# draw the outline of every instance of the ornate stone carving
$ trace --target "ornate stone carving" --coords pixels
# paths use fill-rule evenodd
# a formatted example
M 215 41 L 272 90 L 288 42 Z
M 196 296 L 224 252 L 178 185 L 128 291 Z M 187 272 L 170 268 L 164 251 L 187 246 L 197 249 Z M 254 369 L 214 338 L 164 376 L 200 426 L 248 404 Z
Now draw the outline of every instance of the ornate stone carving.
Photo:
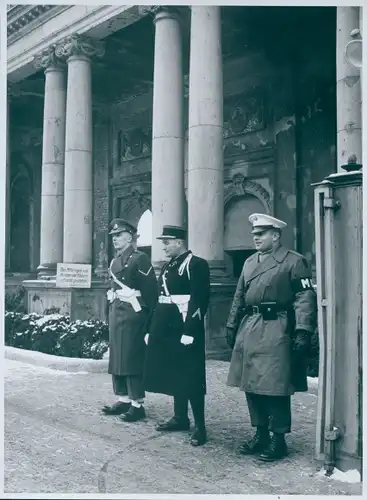
M 8 37 L 15 33 L 16 33 L 43 14 L 52 9 L 58 8 L 54 5 L 14 5 L 7 9 L 8 14 L 7 35 Z
M 65 66 L 64 62 L 58 58 L 55 52 L 56 47 L 53 45 L 42 51 L 42 52 L 34 58 L 34 66 L 38 69 L 42 69 L 40 68 L 46 69 L 52 67 L 64 68 Z
M 257 92 L 252 94 L 244 94 L 228 98 L 224 105 L 224 138 L 233 137 L 261 130 L 265 127 L 264 112 L 264 102 L 261 93 Z
M 143 5 L 139 6 L 139 14 L 143 16 L 148 15 L 154 18 L 158 13 L 163 12 L 167 12 L 173 14 L 178 14 L 178 12 L 177 8 L 167 5 Z
M 249 194 L 259 199 L 259 200 L 263 205 L 267 213 L 272 214 L 273 212 L 273 202 L 269 192 L 259 183 L 255 181 L 251 180 L 245 178 L 243 174 L 238 173 L 233 176 L 231 184 L 225 189 L 224 198 L 224 203 L 225 207 L 233 198 L 244 196 L 245 194 Z
M 78 56 L 82 55 L 90 58 L 93 57 L 103 57 L 105 50 L 105 43 L 95 39 L 78 34 L 74 34 L 66 39 L 55 47 L 55 53 L 58 58 L 62 59 L 66 59 L 74 55 Z
M 126 132 L 120 131 L 118 138 L 118 146 L 119 164 L 126 161 L 130 161 L 134 159 L 150 156 L 151 155 L 152 133 L 152 128 L 137 128 Z

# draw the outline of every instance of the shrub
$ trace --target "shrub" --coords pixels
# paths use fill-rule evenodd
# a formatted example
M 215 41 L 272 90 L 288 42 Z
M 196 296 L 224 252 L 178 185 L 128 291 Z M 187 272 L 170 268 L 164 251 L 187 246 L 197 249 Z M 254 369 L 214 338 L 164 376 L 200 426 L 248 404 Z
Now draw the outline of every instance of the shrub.
M 108 327 L 106 323 L 97 320 L 81 321 L 71 322 L 69 316 L 53 313 L 55 314 L 39 315 L 34 313 L 30 314 L 23 314 L 15 312 L 7 311 L 5 315 L 5 345 L 32 350 L 61 356 L 100 359 L 108 349 Z
M 26 306 L 25 302 L 26 292 L 25 288 L 22 286 L 16 286 L 15 290 L 7 292 L 5 295 L 5 310 L 12 312 L 17 312 L 26 313 Z

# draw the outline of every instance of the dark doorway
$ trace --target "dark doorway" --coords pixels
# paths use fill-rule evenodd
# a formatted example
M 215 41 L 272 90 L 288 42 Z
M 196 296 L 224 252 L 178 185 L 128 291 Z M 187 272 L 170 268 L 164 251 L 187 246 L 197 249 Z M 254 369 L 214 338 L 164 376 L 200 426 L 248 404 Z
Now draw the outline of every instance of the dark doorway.
M 234 251 L 227 251 L 226 253 L 231 257 L 233 266 L 233 275 L 235 278 L 239 278 L 245 261 L 247 258 L 256 252 L 256 250 L 238 250 Z

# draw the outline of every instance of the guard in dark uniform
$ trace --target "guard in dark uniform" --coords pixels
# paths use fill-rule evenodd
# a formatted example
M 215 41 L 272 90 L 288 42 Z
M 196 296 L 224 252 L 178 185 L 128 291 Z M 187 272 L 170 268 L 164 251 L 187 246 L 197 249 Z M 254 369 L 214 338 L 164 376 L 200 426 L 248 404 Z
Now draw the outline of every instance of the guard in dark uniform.
M 257 252 L 246 260 L 237 287 L 227 323 L 227 334 L 228 342 L 233 349 L 227 384 L 238 387 L 245 392 L 252 425 L 257 429 L 254 437 L 242 445 L 239 451 L 243 454 L 259 454 L 259 458 L 264 461 L 272 461 L 280 459 L 288 454 L 284 436 L 291 431 L 291 396 L 294 392 L 307 391 L 307 358 L 310 337 L 316 328 L 316 297 L 311 280 L 311 273 L 307 261 L 302 255 L 281 246 L 280 241 L 281 230 L 286 226 L 285 222 L 265 214 L 252 214 L 249 219 Z M 268 431 L 272 431 L 271 439 Z
M 195 428 L 190 441 L 193 446 L 203 445 L 207 439 L 204 414 L 204 402 L 206 391 L 205 352 L 205 340 L 204 319 L 208 306 L 210 291 L 210 276 L 208 262 L 192 254 L 185 246 L 186 232 L 183 228 L 174 226 L 164 226 L 162 235 L 158 238 L 163 241 L 165 253 L 170 260 L 163 267 L 158 280 L 159 298 L 150 323 L 149 333 L 146 337 L 147 351 L 144 375 L 144 385 L 146 391 L 170 395 L 174 397 L 174 416 L 168 421 L 157 426 L 158 431 L 180 431 L 189 430 L 190 426 L 188 415 L 188 402 L 190 402 L 195 422 Z
M 145 411 L 143 405 L 145 394 L 142 379 L 145 355 L 145 346 L 144 337 L 146 332 L 148 319 L 157 301 L 157 282 L 154 270 L 146 254 L 134 249 L 132 242 L 137 230 L 133 225 L 122 219 L 114 219 L 111 224 L 112 228 L 110 232 L 116 253 L 110 264 L 109 273 L 112 288 L 106 293 L 109 304 L 109 366 L 108 371 L 112 376 L 114 392 L 119 400 L 111 406 L 105 406 L 102 410 L 105 415 L 121 415 L 121 419 L 127 422 L 135 422 L 145 417 Z

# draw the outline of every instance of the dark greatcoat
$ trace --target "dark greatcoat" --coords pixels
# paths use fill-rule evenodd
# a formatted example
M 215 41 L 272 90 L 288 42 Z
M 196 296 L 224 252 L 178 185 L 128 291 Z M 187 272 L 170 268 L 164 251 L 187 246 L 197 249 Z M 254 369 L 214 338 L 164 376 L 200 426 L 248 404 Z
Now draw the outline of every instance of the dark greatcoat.
M 157 300 L 157 282 L 154 270 L 146 254 L 136 250 L 130 245 L 122 255 L 113 259 L 111 265 L 112 271 L 118 280 L 125 285 L 141 292 L 141 296 L 138 300 L 142 308 L 141 312 L 135 312 L 131 304 L 115 299 L 109 307 L 109 340 L 110 348 L 108 373 L 125 376 L 132 375 L 142 375 L 145 355 L 145 345 L 144 338 L 146 331 L 146 323 Z M 111 279 L 111 288 L 117 290 L 122 288 Z
M 302 255 L 280 246 L 259 264 L 257 252 L 246 260 L 238 283 L 226 327 L 238 329 L 237 336 L 232 355 L 227 384 L 238 387 L 244 391 L 257 394 L 276 396 L 288 396 L 297 391 L 307 391 L 307 361 L 304 357 L 301 359 L 292 353 L 292 339 L 297 329 L 313 333 L 316 325 L 316 295 L 311 284 L 311 273 L 306 260 Z M 283 310 L 275 320 L 265 320 L 260 314 L 240 316 L 241 309 L 246 306 L 258 306 L 263 302 L 274 302 Z
M 151 319 L 144 374 L 144 385 L 146 391 L 166 394 L 168 395 L 189 397 L 206 392 L 205 353 L 205 340 L 204 317 L 208 307 L 210 291 L 210 275 L 207 261 L 192 254 L 188 251 L 164 265 L 158 280 L 158 287 L 160 295 L 165 295 L 163 284 L 163 275 L 170 295 L 191 295 L 185 322 L 176 304 L 157 304 Z M 194 337 L 194 342 L 190 345 L 184 346 L 180 341 L 182 334 Z M 180 276 L 179 267 L 190 253 L 192 257 L 190 263 Z

